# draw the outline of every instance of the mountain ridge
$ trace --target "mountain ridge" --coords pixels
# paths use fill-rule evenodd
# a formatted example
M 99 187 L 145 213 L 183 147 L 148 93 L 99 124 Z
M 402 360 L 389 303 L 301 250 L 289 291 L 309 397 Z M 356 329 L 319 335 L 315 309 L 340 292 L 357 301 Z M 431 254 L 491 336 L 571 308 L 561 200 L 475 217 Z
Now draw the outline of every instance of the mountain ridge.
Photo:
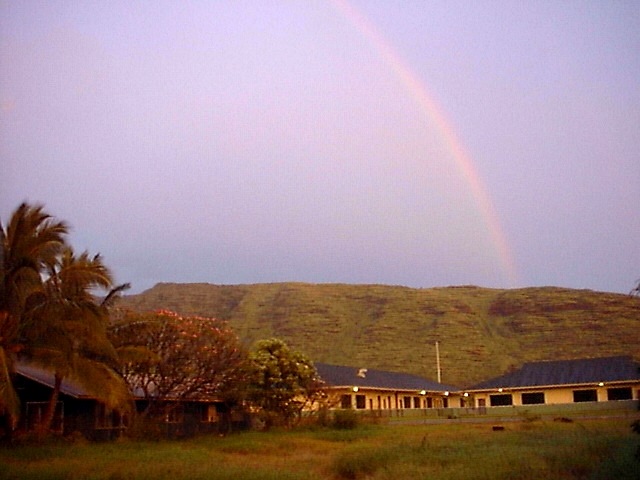
M 167 309 L 182 314 L 214 317 L 227 321 L 247 346 L 258 339 L 278 337 L 318 362 L 405 372 L 433 379 L 437 377 L 435 343 L 439 342 L 442 382 L 464 387 L 506 372 L 528 361 L 537 361 L 618 355 L 637 355 L 640 338 L 640 298 L 621 294 L 555 287 L 531 287 L 516 289 L 497 289 L 473 286 L 422 288 L 386 285 L 316 284 L 296 282 L 220 285 L 201 283 L 160 283 L 142 293 L 123 297 L 119 305 L 137 311 Z

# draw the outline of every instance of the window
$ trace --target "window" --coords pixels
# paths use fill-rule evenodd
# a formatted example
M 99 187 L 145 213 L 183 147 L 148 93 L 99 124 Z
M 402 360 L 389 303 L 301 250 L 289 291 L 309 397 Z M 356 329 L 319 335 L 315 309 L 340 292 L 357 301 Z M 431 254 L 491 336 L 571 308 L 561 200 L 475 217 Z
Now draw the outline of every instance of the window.
M 351 400 L 351 395 L 342 395 L 341 398 L 341 408 L 343 409 L 347 409 L 351 408 L 352 405 Z
M 411 408 L 411 397 L 406 396 L 403 398 L 404 408 Z
M 609 401 L 618 400 L 632 400 L 632 391 L 630 387 L 626 388 L 611 388 L 607 389 L 607 397 Z
M 535 392 L 531 393 L 522 393 L 522 405 L 533 404 L 545 404 L 545 396 L 544 392 Z
M 365 395 L 357 395 L 355 396 L 356 400 L 356 408 L 359 409 L 365 409 L 366 407 L 366 402 Z
M 589 390 L 579 390 L 573 391 L 573 401 L 577 403 L 580 402 L 597 402 L 597 393 L 595 389 L 591 389 Z
M 421 408 L 421 398 L 419 397 L 414 397 L 414 408 Z
M 490 406 L 509 406 L 513 404 L 512 394 L 497 394 L 495 395 L 490 395 Z
M 124 427 L 124 418 L 117 412 L 107 407 L 101 403 L 97 403 L 95 407 L 95 425 L 96 429 L 103 429 L 120 428 Z
M 203 410 L 203 417 L 202 421 L 206 423 L 214 423 L 218 421 L 217 407 L 213 404 L 205 404 Z
M 433 408 L 433 399 L 430 397 L 428 397 L 427 400 L 427 408 Z
M 165 418 L 165 423 L 184 423 L 185 419 L 184 405 L 181 403 L 177 404 L 168 406 L 166 411 Z
M 24 421 L 26 422 L 26 430 L 32 430 L 38 427 L 44 417 L 46 410 L 48 406 L 48 402 L 26 402 L 25 407 Z M 62 401 L 58 401 L 56 405 L 54 416 L 52 423 L 52 431 L 62 433 L 63 429 L 64 410 Z

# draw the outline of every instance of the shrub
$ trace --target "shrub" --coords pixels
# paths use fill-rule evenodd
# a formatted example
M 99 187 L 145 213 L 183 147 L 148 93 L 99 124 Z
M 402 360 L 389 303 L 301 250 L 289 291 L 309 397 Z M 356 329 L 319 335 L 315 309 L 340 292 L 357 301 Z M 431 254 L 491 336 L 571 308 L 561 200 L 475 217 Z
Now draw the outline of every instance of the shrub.
M 631 425 L 632 431 L 638 434 L 640 434 L 640 420 L 635 420 Z M 640 447 L 639 445 L 636 451 L 635 456 L 638 461 L 640 461 Z M 640 289 L 640 282 L 638 288 Z
M 125 431 L 125 436 L 131 439 L 140 440 L 153 440 L 157 441 L 166 438 L 166 429 L 164 429 L 162 424 L 158 419 L 144 415 L 141 415 L 134 417 L 133 421 Z
M 390 450 L 386 450 L 367 448 L 358 448 L 360 449 L 346 451 L 335 459 L 332 468 L 335 473 L 338 477 L 350 480 L 370 476 L 382 467 L 391 461 L 388 454 Z
M 332 427 L 338 429 L 352 429 L 356 428 L 359 424 L 359 419 L 357 414 L 355 411 L 348 409 L 342 410 L 336 410 L 334 414 Z

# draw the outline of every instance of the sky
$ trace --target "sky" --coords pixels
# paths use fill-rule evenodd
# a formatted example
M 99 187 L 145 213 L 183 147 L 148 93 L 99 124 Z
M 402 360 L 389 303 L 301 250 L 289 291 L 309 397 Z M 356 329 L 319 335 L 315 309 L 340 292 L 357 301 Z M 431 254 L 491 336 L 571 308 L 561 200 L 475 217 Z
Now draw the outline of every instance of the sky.
M 49 213 L 73 226 L 69 239 L 76 250 L 100 253 L 119 283 L 130 282 L 134 294 L 161 282 L 199 282 L 237 284 L 284 282 L 383 284 L 425 288 L 458 285 L 504 288 L 551 286 L 628 293 L 640 277 L 640 2 L 626 1 L 327 0 L 201 1 L 64 1 L 0 0 L 0 217 L 4 225 L 21 201 L 43 204 Z

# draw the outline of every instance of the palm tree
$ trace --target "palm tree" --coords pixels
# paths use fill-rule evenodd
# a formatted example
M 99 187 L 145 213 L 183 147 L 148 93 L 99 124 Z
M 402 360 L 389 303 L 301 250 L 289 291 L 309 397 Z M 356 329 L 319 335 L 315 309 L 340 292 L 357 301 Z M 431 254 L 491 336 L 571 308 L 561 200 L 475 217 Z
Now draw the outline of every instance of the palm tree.
M 55 381 L 50 404 L 43 426 L 47 430 L 51 423 L 62 380 L 67 377 L 72 377 L 80 382 L 88 392 L 111 407 L 128 408 L 130 396 L 122 378 L 114 371 L 117 355 L 106 334 L 107 307 L 127 285 L 114 287 L 111 273 L 98 255 L 91 257 L 86 253 L 76 256 L 64 241 L 69 228 L 65 222 L 55 220 L 39 205 L 33 206 L 23 203 L 13 213 L 5 229 L 0 222 L 0 415 L 7 415 L 13 428 L 20 414 L 20 404 L 12 382 L 17 358 L 29 360 L 53 372 Z M 101 303 L 94 295 L 97 290 L 107 291 L 112 289 Z
M 117 354 L 107 335 L 108 304 L 125 286 L 115 287 L 101 303 L 95 295 L 97 290 L 109 290 L 113 283 L 111 274 L 99 255 L 91 257 L 85 252 L 77 256 L 70 247 L 66 247 L 53 263 L 48 265 L 45 278 L 40 289 L 36 290 L 26 299 L 20 336 L 24 346 L 22 357 L 54 372 L 54 387 L 41 426 L 43 432 L 49 431 L 53 418 L 62 380 L 70 377 L 82 384 L 89 394 L 103 401 L 109 407 L 128 411 L 131 397 L 124 380 L 117 372 Z
M 7 414 L 12 424 L 16 422 L 21 409 L 11 379 L 17 354 L 22 348 L 19 338 L 21 319 L 27 297 L 42 286 L 42 271 L 52 263 L 63 247 L 65 237 L 69 227 L 63 222 L 55 220 L 38 205 L 33 206 L 23 203 L 13 213 L 6 228 L 0 223 L 0 414 Z

